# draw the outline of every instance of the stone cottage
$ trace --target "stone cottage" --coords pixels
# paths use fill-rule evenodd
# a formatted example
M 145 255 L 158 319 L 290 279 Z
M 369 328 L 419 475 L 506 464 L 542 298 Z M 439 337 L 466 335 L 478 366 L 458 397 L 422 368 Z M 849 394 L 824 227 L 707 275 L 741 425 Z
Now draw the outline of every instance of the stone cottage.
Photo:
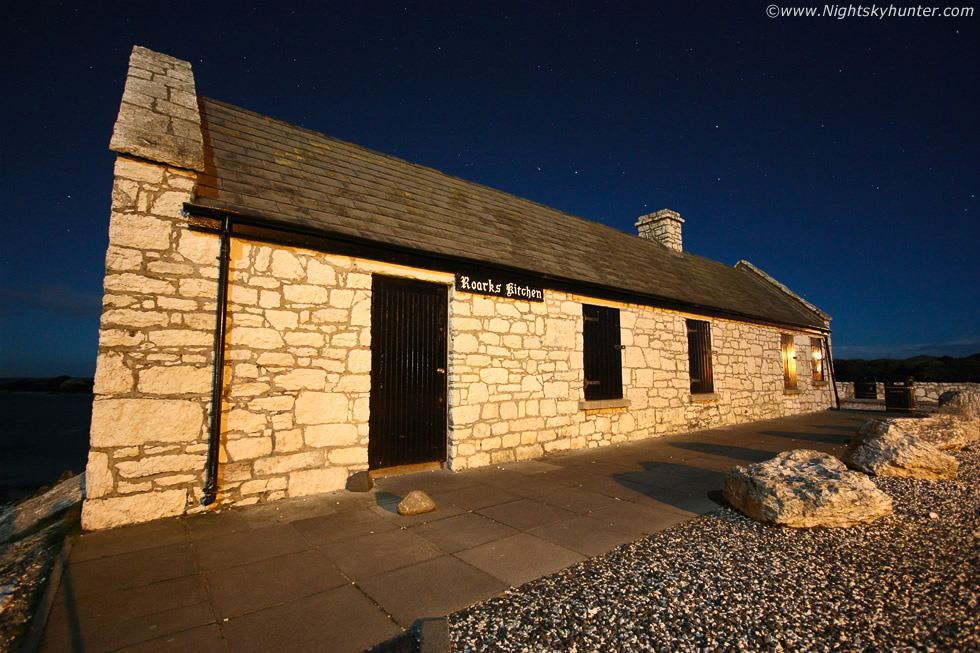
M 683 251 L 680 215 L 667 209 L 639 218 L 635 236 L 520 198 L 200 96 L 189 63 L 136 46 L 110 148 L 117 152 L 83 526 L 96 529 L 186 513 L 343 489 L 352 473 L 438 466 L 458 470 L 685 431 L 824 409 L 833 403 L 827 357 L 830 318 L 746 261 L 732 267 Z

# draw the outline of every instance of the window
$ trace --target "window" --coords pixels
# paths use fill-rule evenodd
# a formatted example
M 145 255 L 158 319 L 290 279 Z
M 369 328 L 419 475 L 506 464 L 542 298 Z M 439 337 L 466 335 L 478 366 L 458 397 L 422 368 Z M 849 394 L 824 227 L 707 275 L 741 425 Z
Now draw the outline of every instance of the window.
M 782 334 L 782 354 L 784 374 L 784 388 L 787 390 L 797 390 L 797 375 L 795 345 L 794 336 L 790 334 Z
M 584 347 L 585 401 L 612 399 L 619 399 L 623 398 L 622 383 L 622 362 L 620 332 L 620 317 L 618 309 L 585 304 L 583 308 L 584 325 L 583 329 Z
M 710 322 L 700 320 L 686 319 L 687 329 L 690 376 L 690 388 L 692 394 L 709 393 L 714 392 L 713 381 Z
M 814 382 L 825 382 L 824 364 L 825 356 L 822 339 L 818 338 L 811 338 L 812 376 Z

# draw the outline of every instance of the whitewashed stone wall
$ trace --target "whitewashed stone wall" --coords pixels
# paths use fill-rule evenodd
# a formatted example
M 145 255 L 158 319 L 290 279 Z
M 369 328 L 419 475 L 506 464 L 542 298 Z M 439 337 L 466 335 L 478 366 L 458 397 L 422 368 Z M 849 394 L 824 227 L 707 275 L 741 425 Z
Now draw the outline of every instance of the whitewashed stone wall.
M 937 402 L 943 392 L 956 390 L 974 392 L 980 392 L 980 383 L 967 383 L 920 382 L 915 381 L 913 385 L 916 399 L 922 401 L 928 401 Z M 841 399 L 854 399 L 854 382 L 837 382 L 837 388 Z M 884 382 L 878 382 L 876 387 L 879 400 L 884 400 Z
M 193 187 L 192 173 L 120 157 L 117 162 L 92 426 L 83 525 L 90 530 L 202 510 L 217 290 L 218 236 L 190 231 L 180 212 Z M 366 469 L 370 386 L 370 292 L 373 272 L 450 283 L 453 277 L 301 250 L 232 240 L 229 274 L 228 311 L 217 506 L 240 505 L 342 489 L 349 474 Z
M 455 470 L 542 456 L 555 451 L 601 446 L 678 432 L 826 409 L 833 402 L 830 384 L 813 384 L 810 366 L 810 336 L 801 334 L 796 337 L 799 384 L 798 392 L 784 391 L 780 331 L 723 320 L 711 320 L 715 392 L 710 396 L 691 396 L 685 319 L 694 316 L 546 291 L 544 303 L 532 303 L 455 293 L 452 307 L 450 457 Z M 582 410 L 584 380 L 582 303 L 601 304 L 620 308 L 624 397 L 630 401 L 629 407 Z
M 832 404 L 829 386 L 813 387 L 809 377 L 810 336 L 797 334 L 799 393 L 784 393 L 779 330 L 715 319 L 711 321 L 715 391 L 711 396 L 690 396 L 685 318 L 696 316 L 546 291 L 543 304 L 454 292 L 451 275 L 233 239 L 229 275 L 228 324 L 216 508 L 341 489 L 349 475 L 368 467 L 372 274 L 381 273 L 445 284 L 450 294 L 449 463 L 453 470 L 537 457 L 556 451 L 600 446 L 684 431 L 823 409 Z M 120 156 L 116 164 L 104 300 L 83 521 L 84 528 L 95 529 L 202 510 L 217 289 L 218 236 L 190 231 L 180 209 L 191 196 L 195 173 Z M 625 408 L 583 410 L 583 302 L 620 308 Z
M 206 413 L 210 384 L 216 288 L 216 239 L 195 235 L 182 227 L 181 207 L 189 198 L 195 182 L 194 173 L 182 169 L 147 163 L 121 156 L 116 161 L 106 266 L 105 289 L 87 470 L 83 525 L 87 528 L 101 528 L 185 512 L 190 487 L 201 486 L 206 453 Z

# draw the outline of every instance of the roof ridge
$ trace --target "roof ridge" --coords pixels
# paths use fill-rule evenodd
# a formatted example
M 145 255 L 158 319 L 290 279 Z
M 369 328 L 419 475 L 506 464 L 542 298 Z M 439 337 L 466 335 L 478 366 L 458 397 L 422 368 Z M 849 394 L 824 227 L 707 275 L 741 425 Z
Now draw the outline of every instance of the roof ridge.
M 724 263 L 688 252 L 674 252 L 658 242 L 545 204 L 307 128 L 290 124 L 225 102 L 201 97 L 212 174 L 199 178 L 197 193 L 215 210 L 227 209 L 311 234 L 317 233 L 417 255 L 518 271 L 551 279 L 588 296 L 633 297 L 627 301 L 669 306 L 696 314 L 726 316 L 795 328 L 825 330 L 827 324 L 813 311 L 762 281 Z
M 200 95 L 202 100 L 210 102 L 294 129 L 299 129 L 332 142 L 355 148 L 373 155 L 398 162 L 413 168 L 426 170 L 445 178 L 455 180 L 466 186 L 477 186 L 488 191 L 533 204 L 550 212 L 554 212 L 585 223 L 593 227 L 598 227 L 631 237 L 667 252 L 668 248 L 661 243 L 643 238 L 636 234 L 551 206 L 530 198 L 525 197 L 452 174 L 427 165 L 415 162 L 352 142 L 343 140 L 309 128 L 287 122 L 226 102 Z M 713 262 L 718 262 L 704 257 L 698 257 Z M 696 255 L 683 251 L 684 255 Z
M 831 316 L 806 300 L 770 275 L 765 272 L 747 260 L 742 259 L 735 264 L 735 269 L 742 270 L 753 273 L 775 289 L 804 305 L 809 310 L 817 314 L 823 319 L 828 321 L 833 320 Z

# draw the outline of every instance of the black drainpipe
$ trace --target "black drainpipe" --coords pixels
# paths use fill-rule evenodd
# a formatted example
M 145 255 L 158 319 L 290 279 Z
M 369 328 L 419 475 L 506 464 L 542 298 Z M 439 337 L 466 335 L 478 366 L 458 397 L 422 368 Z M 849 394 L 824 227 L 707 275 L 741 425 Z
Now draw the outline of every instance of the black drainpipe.
M 827 352 L 828 362 L 828 367 L 834 392 L 836 404 L 836 409 L 840 411 L 840 400 L 836 384 L 836 374 L 834 369 L 832 352 L 831 351 L 829 342 L 829 338 L 825 335 L 824 341 Z
M 209 439 L 204 494 L 201 503 L 204 507 L 215 501 L 218 487 L 218 466 L 220 439 L 221 411 L 224 363 L 224 351 L 226 335 L 227 289 L 230 252 L 231 218 L 225 215 L 220 236 L 219 268 L 215 334 L 213 353 L 214 364 L 212 378 L 211 406 L 209 420 Z

